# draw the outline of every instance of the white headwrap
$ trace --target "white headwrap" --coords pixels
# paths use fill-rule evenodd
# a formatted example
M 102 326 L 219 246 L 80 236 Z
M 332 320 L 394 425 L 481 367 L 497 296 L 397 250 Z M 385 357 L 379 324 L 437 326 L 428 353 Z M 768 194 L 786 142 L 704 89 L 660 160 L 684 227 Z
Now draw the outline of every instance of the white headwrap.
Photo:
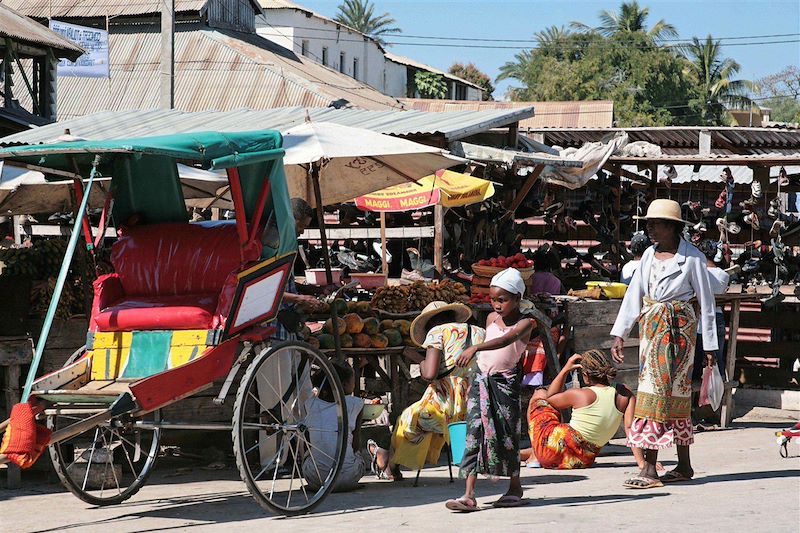
M 525 284 L 519 271 L 513 268 L 508 268 L 496 274 L 491 280 L 490 285 L 498 287 L 503 289 L 510 293 L 522 296 L 525 291 Z

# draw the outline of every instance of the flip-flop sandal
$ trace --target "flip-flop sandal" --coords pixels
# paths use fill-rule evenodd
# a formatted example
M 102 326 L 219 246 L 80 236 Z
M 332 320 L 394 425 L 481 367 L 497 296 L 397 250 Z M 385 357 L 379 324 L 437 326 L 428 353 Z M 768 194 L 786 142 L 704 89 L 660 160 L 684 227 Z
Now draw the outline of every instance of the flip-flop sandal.
M 661 480 L 647 478 L 640 476 L 635 476 L 623 482 L 623 487 L 631 489 L 646 489 L 663 487 L 664 485 Z
M 664 483 L 677 483 L 691 481 L 692 477 L 688 477 L 682 473 L 673 470 L 666 473 L 659 479 Z
M 527 501 L 520 497 L 507 495 L 502 497 L 496 501 L 492 503 L 492 507 L 497 508 L 506 508 L 517 507 L 522 506 L 527 504 Z
M 480 509 L 477 504 L 477 500 L 461 497 L 460 498 L 448 500 L 445 505 L 447 509 L 454 511 L 465 512 L 472 512 L 479 511 Z M 472 502 L 471 506 L 468 502 Z

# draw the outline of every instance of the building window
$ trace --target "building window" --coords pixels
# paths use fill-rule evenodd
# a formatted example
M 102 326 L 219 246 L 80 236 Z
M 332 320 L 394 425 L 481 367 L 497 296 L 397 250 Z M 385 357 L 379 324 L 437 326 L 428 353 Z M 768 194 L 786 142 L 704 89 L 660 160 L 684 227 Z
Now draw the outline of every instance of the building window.
M 307 40 L 302 40 L 301 43 L 301 53 L 304 57 L 308 55 L 308 51 L 309 41 Z
M 467 98 L 467 88 L 464 84 L 456 83 L 456 95 L 455 99 L 458 100 L 466 100 Z
M 340 52 L 339 63 L 339 72 L 344 74 L 345 72 L 345 54 L 344 52 Z
M 359 77 L 359 73 L 358 69 L 359 67 L 359 62 L 358 58 L 353 58 L 353 68 L 352 77 L 356 79 L 360 78 Z
M 328 47 L 323 47 L 322 50 L 322 64 L 326 66 L 328 66 Z

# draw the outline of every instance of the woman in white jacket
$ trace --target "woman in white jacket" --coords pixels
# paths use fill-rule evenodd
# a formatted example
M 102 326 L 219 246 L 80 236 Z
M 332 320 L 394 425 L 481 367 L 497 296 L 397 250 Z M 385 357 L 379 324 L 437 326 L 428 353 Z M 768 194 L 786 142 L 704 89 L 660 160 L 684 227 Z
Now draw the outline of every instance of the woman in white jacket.
M 618 364 L 623 361 L 623 339 L 628 336 L 634 324 L 638 321 L 640 338 L 639 357 L 640 371 L 634 419 L 627 446 L 645 449 L 645 465 L 639 475 L 627 480 L 624 485 L 635 489 L 659 487 L 665 482 L 687 481 L 694 476 L 688 448 L 693 442 L 691 415 L 691 380 L 698 322 L 701 328 L 704 347 L 709 364 L 713 364 L 717 347 L 714 297 L 710 284 L 705 255 L 681 237 L 684 223 L 678 203 L 671 200 L 654 200 L 647 210 L 647 233 L 655 244 L 646 250 L 629 286 L 611 334 L 614 338 L 611 355 Z M 656 470 L 658 450 L 672 446 L 677 445 L 678 467 L 659 478 Z M 699 319 L 690 300 L 696 296 L 701 310 Z

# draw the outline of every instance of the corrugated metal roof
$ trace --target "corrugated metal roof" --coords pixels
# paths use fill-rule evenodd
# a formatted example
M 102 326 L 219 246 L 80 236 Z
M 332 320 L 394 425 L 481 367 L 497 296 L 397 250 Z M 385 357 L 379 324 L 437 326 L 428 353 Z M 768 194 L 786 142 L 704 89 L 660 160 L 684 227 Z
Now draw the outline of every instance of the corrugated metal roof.
M 136 15 L 157 13 L 161 12 L 162 0 L 17 0 L 3 0 L 3 3 L 28 16 L 36 18 L 80 18 Z M 175 12 L 196 12 L 201 10 L 208 0 L 175 0 Z
M 400 99 L 408 108 L 424 111 L 453 111 L 464 110 L 509 109 L 531 107 L 535 108 L 535 116 L 520 122 L 519 129 L 522 133 L 532 129 L 551 128 L 610 128 L 613 124 L 613 101 L 604 100 L 594 101 L 522 102 L 479 101 L 410 99 Z
M 208 28 L 199 24 L 181 25 L 176 27 L 175 46 L 175 107 L 186 111 L 227 110 L 243 108 L 260 109 L 290 106 L 325 107 L 342 100 L 354 106 L 370 109 L 403 109 L 398 101 L 354 79 L 295 54 L 257 35 Z M 114 27 L 109 36 L 111 79 L 63 77 L 59 79 L 58 118 L 71 118 L 105 110 L 128 110 L 151 109 L 159 107 L 160 30 L 157 25 L 126 25 Z
M 385 51 L 384 55 L 386 59 L 396 63 L 427 71 L 441 75 L 448 79 L 462 83 L 477 89 L 483 92 L 484 88 L 474 83 L 459 77 L 431 66 L 412 59 Z
M 4 3 L 0 5 L 0 36 L 10 38 L 21 43 L 34 46 L 38 45 L 54 49 L 57 57 L 62 58 L 75 59 L 84 53 L 83 49 L 55 32 L 18 12 Z
M 617 128 L 574 129 L 541 129 L 535 132 L 541 134 L 547 144 L 565 147 L 580 146 L 587 142 L 600 141 L 607 136 L 623 131 L 628 134 L 629 142 L 644 141 L 660 146 L 665 155 L 698 154 L 699 136 L 701 131 L 710 132 L 712 153 L 722 155 L 740 154 L 744 155 L 765 154 L 784 149 L 796 150 L 800 149 L 800 130 L 768 128 L 734 127 L 687 127 L 674 126 L 668 127 Z
M 0 140 L 0 144 L 33 144 L 49 141 L 62 134 L 66 127 L 74 135 L 93 140 L 172 134 L 196 131 L 243 131 L 263 129 L 275 129 L 282 131 L 303 123 L 307 114 L 313 120 L 319 122 L 325 121 L 399 136 L 418 135 L 443 135 L 449 142 L 513 123 L 529 115 L 532 110 L 468 111 L 453 113 L 430 113 L 415 111 L 372 111 L 357 109 L 349 109 L 289 107 L 266 110 L 237 110 L 226 112 L 207 111 L 193 113 L 175 110 L 101 112 L 56 123 L 13 135 Z

